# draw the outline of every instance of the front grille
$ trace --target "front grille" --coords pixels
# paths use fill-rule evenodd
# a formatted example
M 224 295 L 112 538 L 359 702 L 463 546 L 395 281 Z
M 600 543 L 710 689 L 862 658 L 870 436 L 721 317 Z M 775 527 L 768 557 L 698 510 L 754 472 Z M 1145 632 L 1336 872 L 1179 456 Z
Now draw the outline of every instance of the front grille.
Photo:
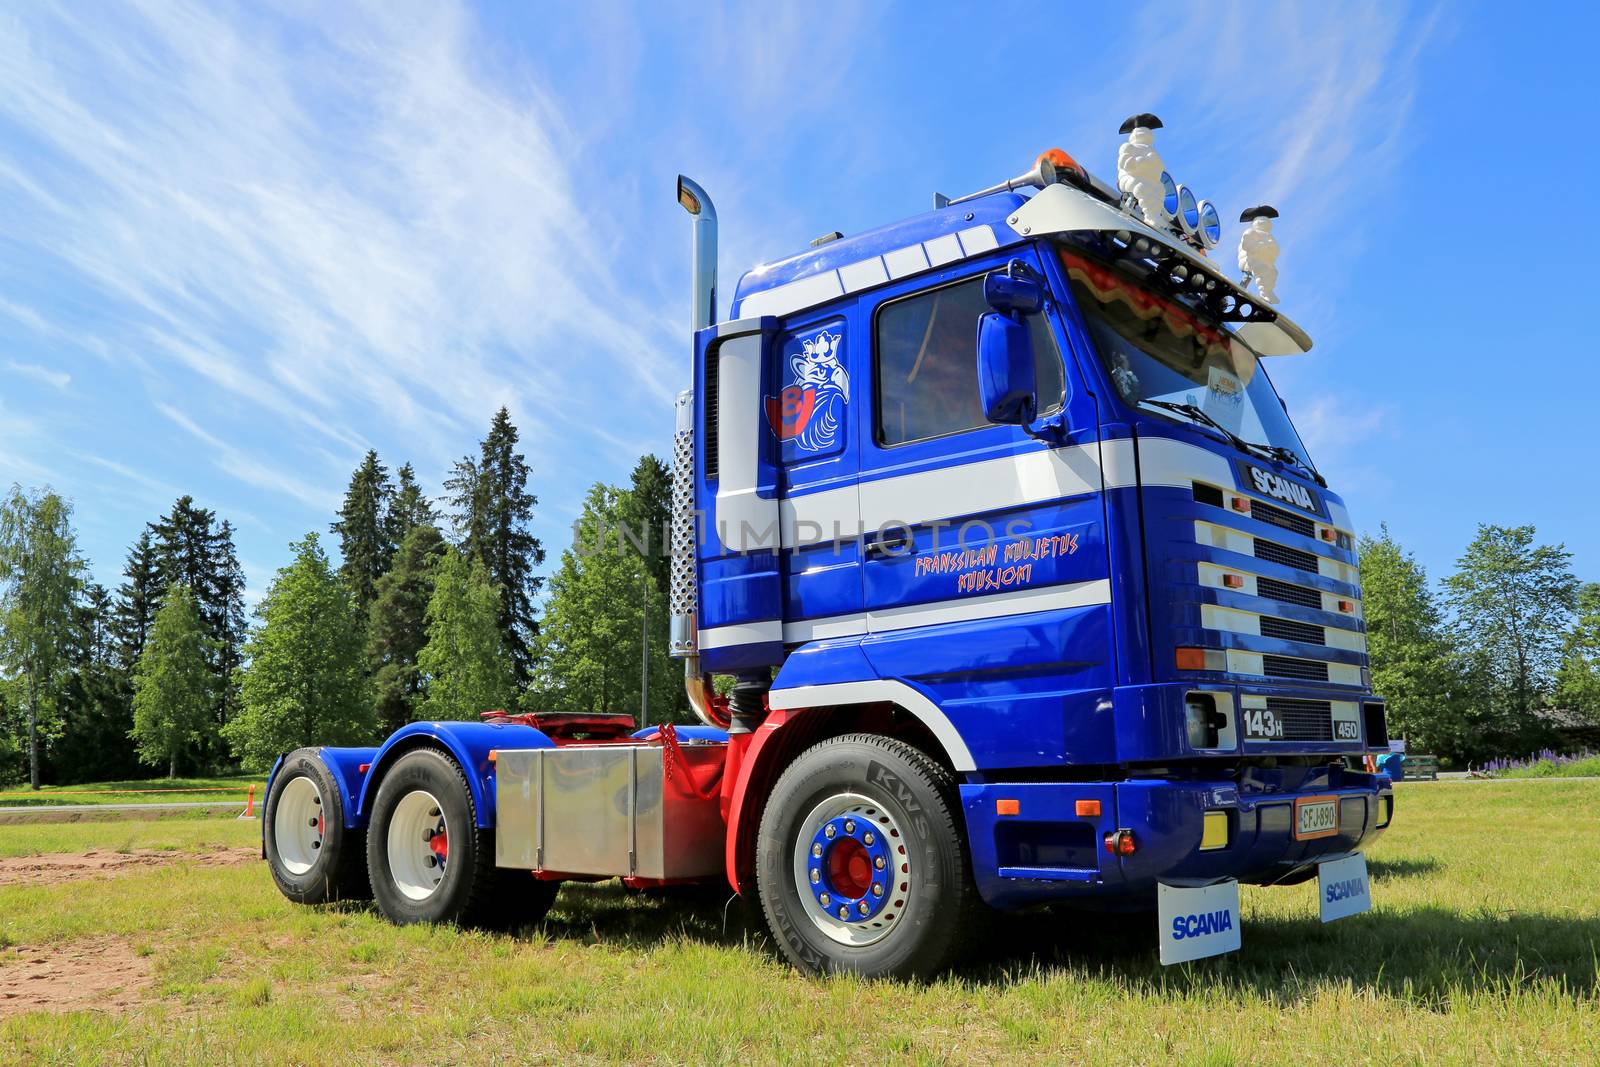
M 1275 697 L 1268 697 L 1265 704 L 1283 726 L 1283 741 L 1329 741 L 1333 740 L 1331 705 L 1328 701 Z
M 1256 578 L 1257 592 L 1259 596 L 1305 607 L 1321 609 L 1323 605 L 1321 594 L 1315 590 L 1265 577 Z
M 1308 537 L 1315 537 L 1315 524 L 1311 519 L 1256 500 L 1251 500 L 1251 517 L 1256 520 L 1294 531 Z
M 1254 556 L 1259 559 L 1270 561 L 1313 573 L 1318 573 L 1318 558 L 1315 554 L 1303 551 L 1259 538 L 1254 538 Z
M 1260 620 L 1260 636 L 1281 640 L 1320 645 L 1326 645 L 1326 632 L 1322 626 L 1268 616 L 1263 616 Z
M 1325 662 L 1272 655 L 1263 655 L 1263 674 L 1269 676 L 1327 682 L 1329 675 L 1328 666 Z

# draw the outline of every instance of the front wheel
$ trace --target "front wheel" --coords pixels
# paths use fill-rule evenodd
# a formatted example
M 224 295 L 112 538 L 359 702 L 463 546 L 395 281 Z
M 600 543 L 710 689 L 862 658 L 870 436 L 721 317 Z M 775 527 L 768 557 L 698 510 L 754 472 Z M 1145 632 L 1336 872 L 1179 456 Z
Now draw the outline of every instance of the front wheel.
M 447 755 L 435 749 L 419 749 L 402 756 L 386 773 L 377 791 L 367 837 L 367 864 L 374 896 L 381 911 L 395 923 L 450 923 L 499 927 L 540 921 L 553 903 L 558 883 L 536 881 L 526 872 L 494 867 L 494 830 L 479 828 L 469 786 L 458 765 Z
M 872 977 L 926 978 L 955 962 L 971 943 L 984 916 L 971 875 L 966 846 L 956 818 L 955 784 L 949 773 L 917 749 L 891 738 L 862 734 L 827 740 L 802 753 L 778 780 L 763 811 L 756 848 L 757 890 L 771 931 L 788 959 L 808 973 L 846 971 Z

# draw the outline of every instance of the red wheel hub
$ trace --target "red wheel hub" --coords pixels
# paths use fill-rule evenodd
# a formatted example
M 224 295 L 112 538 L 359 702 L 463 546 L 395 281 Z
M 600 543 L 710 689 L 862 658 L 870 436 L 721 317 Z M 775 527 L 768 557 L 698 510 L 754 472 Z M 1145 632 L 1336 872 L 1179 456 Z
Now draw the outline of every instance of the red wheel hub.
M 872 878 L 872 865 L 866 848 L 856 840 L 846 837 L 835 842 L 828 851 L 827 860 L 829 881 L 838 895 L 848 898 L 859 898 L 865 896 L 869 889 Z
M 441 863 L 448 857 L 448 839 L 446 831 L 441 828 L 429 839 L 428 846 Z

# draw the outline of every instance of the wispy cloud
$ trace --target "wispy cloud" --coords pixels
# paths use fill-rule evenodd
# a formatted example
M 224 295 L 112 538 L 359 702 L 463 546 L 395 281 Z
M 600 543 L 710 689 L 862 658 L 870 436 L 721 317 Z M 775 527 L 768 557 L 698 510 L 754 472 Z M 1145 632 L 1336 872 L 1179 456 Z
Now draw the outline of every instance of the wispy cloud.
M 572 423 L 572 411 L 601 398 L 663 404 L 672 384 L 640 356 L 672 343 L 652 309 L 638 307 L 601 265 L 616 234 L 604 214 L 585 209 L 567 131 L 531 78 L 507 87 L 489 82 L 474 59 L 475 23 L 454 4 L 410 6 L 401 18 L 372 18 L 377 9 L 321 11 L 313 22 L 211 4 L 144 4 L 120 15 L 74 8 L 38 9 L 0 33 L 0 121 L 42 149 L 27 173 L 0 169 L 0 190 L 28 221 L 7 237 L 94 290 L 112 308 L 129 348 L 146 354 L 154 391 L 195 374 L 240 405 L 272 414 L 350 454 L 366 445 L 352 426 L 381 424 L 435 450 L 449 448 L 501 403 L 511 405 L 526 429 Z
M 158 402 L 155 406 L 160 413 L 204 444 L 213 454 L 218 467 L 249 485 L 286 494 L 322 512 L 334 512 L 339 505 L 339 494 L 311 484 L 282 471 L 205 430 L 180 411 L 167 404 Z
M 66 390 L 71 382 L 71 375 L 66 372 L 54 370 L 40 365 L 9 360 L 7 366 L 11 372 L 30 378 L 59 390 Z

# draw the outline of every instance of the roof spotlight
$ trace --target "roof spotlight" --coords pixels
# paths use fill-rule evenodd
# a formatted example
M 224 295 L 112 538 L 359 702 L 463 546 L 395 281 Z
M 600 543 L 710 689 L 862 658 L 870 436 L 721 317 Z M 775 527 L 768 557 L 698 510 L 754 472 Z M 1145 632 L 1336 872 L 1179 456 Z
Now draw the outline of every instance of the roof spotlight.
M 1177 189 L 1177 208 L 1173 214 L 1182 232 L 1187 236 L 1195 236 L 1200 224 L 1200 214 L 1195 195 L 1188 187 L 1180 185 Z
M 1201 200 L 1198 205 L 1199 223 L 1199 234 L 1202 244 L 1207 248 L 1215 247 L 1220 240 L 1221 226 L 1219 213 L 1215 206 L 1208 200 Z
M 1171 217 L 1177 214 L 1179 201 L 1179 189 L 1174 180 L 1168 172 L 1163 171 L 1161 175 L 1161 182 L 1164 191 L 1163 200 L 1163 206 L 1167 215 Z

